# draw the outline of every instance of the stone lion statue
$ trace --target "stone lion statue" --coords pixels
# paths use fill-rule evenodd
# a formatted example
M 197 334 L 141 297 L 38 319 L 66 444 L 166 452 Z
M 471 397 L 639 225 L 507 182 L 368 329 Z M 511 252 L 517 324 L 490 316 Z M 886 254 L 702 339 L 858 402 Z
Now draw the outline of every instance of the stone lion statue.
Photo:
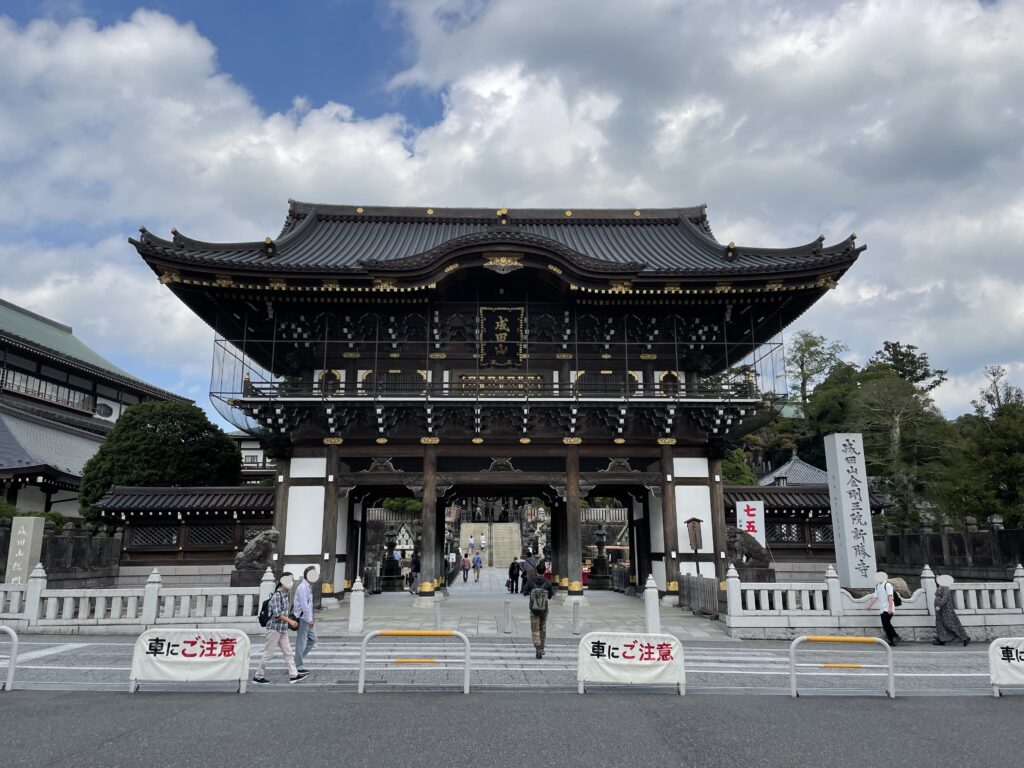
M 753 567 L 767 567 L 769 563 L 769 556 L 766 550 L 754 537 L 732 525 L 727 525 L 726 530 L 728 547 L 733 557 L 733 562 Z
M 271 566 L 273 553 L 280 539 L 280 533 L 274 526 L 257 535 L 247 543 L 243 550 L 236 555 L 234 565 L 236 570 L 263 570 Z

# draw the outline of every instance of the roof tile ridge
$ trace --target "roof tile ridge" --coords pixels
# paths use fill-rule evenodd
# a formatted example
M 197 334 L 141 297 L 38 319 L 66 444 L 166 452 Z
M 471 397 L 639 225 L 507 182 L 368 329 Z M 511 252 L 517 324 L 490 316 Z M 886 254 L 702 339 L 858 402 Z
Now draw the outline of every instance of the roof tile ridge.
M 71 326 L 64 324 L 35 312 L 21 306 L 0 298 L 0 305 L 7 307 L 16 311 L 33 319 L 38 320 L 67 333 L 73 335 L 73 330 Z

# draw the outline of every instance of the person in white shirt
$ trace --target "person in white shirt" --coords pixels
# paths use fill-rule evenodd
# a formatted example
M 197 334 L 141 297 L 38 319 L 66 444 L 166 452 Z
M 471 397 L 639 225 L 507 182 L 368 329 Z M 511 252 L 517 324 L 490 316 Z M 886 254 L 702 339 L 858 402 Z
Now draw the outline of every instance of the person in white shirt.
M 881 622 L 888 643 L 893 646 L 897 645 L 902 639 L 892 626 L 892 618 L 895 612 L 893 586 L 888 583 L 888 577 L 887 573 L 880 571 L 875 574 L 876 584 L 873 595 L 865 610 L 871 610 L 877 603 L 879 607 Z

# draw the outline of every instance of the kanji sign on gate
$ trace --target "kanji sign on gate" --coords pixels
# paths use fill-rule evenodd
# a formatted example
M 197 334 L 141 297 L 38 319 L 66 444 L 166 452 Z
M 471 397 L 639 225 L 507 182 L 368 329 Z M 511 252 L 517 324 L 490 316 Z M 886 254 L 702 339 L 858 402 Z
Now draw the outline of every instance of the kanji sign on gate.
M 586 682 L 625 685 L 654 685 L 665 684 L 677 686 L 681 696 L 685 691 L 685 676 L 681 643 L 675 636 L 663 634 L 594 632 L 586 635 L 581 639 L 578 651 L 578 691 L 583 694 Z
M 136 640 L 132 661 L 129 690 L 135 692 L 140 681 L 163 682 L 198 682 L 239 681 L 239 693 L 244 693 L 248 676 L 250 648 L 250 640 L 243 631 L 228 629 L 194 629 L 160 628 L 145 631 Z
M 736 526 L 738 530 L 750 534 L 763 547 L 767 547 L 765 534 L 764 509 L 764 500 L 754 500 L 744 501 L 736 501 Z

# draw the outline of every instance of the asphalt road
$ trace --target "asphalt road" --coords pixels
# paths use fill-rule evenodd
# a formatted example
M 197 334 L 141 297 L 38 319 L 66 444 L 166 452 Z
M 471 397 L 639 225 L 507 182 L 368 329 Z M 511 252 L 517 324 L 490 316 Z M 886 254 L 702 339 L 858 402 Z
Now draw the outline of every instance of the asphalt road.
M 774 697 L 704 695 L 680 697 L 665 693 L 597 693 L 584 696 L 559 692 L 509 692 L 472 694 L 420 693 L 356 695 L 293 687 L 280 696 L 215 693 L 121 693 L 21 691 L 0 695 L 0 764 L 20 768 L 271 766 L 459 766 L 515 768 L 522 766 L 698 766 L 702 768 L 797 768 L 899 766 L 903 768 L 961 766 L 1020 768 L 1024 752 L 1024 696 L 996 698 L 909 698 L 903 699 L 818 697 L 793 700 Z

